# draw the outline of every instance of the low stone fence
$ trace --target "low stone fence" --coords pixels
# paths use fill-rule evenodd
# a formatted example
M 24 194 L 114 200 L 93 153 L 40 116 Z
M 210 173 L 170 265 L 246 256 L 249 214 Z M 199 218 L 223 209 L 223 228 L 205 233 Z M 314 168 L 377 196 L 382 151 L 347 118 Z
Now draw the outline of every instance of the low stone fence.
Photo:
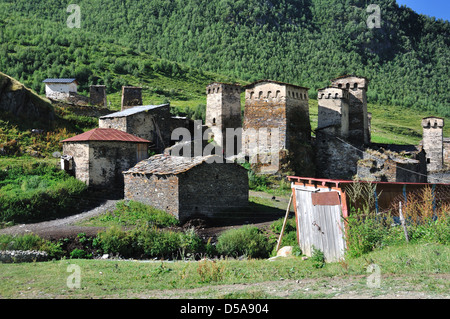
M 47 261 L 48 259 L 48 255 L 46 252 L 38 251 L 19 251 L 15 250 L 17 251 L 0 251 L 0 263 L 22 263 L 40 261 Z

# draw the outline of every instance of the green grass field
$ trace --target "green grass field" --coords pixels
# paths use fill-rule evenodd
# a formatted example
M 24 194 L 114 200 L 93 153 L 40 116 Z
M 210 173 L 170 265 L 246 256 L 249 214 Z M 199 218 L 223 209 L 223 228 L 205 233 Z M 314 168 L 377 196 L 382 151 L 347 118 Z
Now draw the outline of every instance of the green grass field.
M 281 298 L 336 298 L 348 296 L 369 298 L 392 297 L 393 293 L 416 296 L 422 294 L 427 297 L 447 297 L 450 290 L 450 262 L 450 247 L 442 245 L 429 244 L 425 245 L 407 245 L 377 250 L 362 257 L 336 263 L 327 264 L 322 268 L 315 268 L 313 259 L 303 260 L 298 257 L 289 257 L 272 261 L 266 260 L 234 260 L 175 262 L 149 262 L 106 260 L 58 260 L 40 263 L 18 264 L 0 264 L 0 298 L 169 298 L 250 298 L 254 299 Z M 376 264 L 380 272 L 380 286 L 374 287 L 367 284 L 373 274 L 367 270 L 370 264 Z M 71 286 L 73 272 L 69 265 L 76 265 L 80 272 L 80 283 L 79 288 Z

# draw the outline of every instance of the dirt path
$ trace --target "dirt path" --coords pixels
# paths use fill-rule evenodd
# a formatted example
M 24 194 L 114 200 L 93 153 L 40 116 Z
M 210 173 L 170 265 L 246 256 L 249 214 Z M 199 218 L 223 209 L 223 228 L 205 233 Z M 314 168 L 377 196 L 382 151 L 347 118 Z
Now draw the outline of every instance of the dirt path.
M 38 235 L 44 238 L 60 238 L 72 236 L 82 232 L 86 233 L 88 235 L 94 235 L 103 228 L 93 227 L 83 227 L 74 225 L 76 222 L 96 216 L 106 212 L 106 211 L 114 209 L 115 205 L 120 200 L 107 200 L 106 202 L 92 209 L 82 213 L 64 218 L 55 220 L 31 224 L 22 224 L 3 229 L 0 229 L 0 234 L 6 234 L 15 235 L 31 233 Z
M 100 227 L 96 227 L 74 226 L 78 222 L 102 214 L 115 208 L 116 203 L 121 199 L 111 199 L 106 201 L 94 208 L 79 214 L 56 220 L 30 224 L 22 224 L 3 229 L 0 229 L 0 234 L 6 234 L 15 235 L 31 233 L 38 235 L 44 238 L 57 239 L 71 237 L 75 236 L 80 233 L 84 233 L 89 236 L 95 236 L 99 231 L 105 229 Z M 245 219 L 240 222 L 230 225 L 219 226 L 217 225 L 211 225 L 197 228 L 201 236 L 207 238 L 209 237 L 216 238 L 219 234 L 228 229 L 243 226 L 241 225 L 248 223 Z M 249 191 L 249 196 L 257 197 L 274 200 L 273 206 L 281 208 L 285 210 L 289 199 L 281 196 L 275 196 L 262 192 Z M 256 219 L 251 223 L 261 227 L 268 226 L 272 221 L 280 217 L 278 215 L 269 221 L 261 219 L 261 220 Z M 267 220 L 267 213 L 264 215 Z

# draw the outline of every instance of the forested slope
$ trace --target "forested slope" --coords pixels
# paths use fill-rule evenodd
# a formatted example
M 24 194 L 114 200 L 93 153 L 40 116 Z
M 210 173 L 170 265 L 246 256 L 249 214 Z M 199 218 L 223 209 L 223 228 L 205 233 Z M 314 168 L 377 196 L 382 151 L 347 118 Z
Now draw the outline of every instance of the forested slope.
M 365 8 L 374 1 L 354 0 L 163 0 L 81 0 L 77 2 L 81 9 L 81 29 L 70 29 L 65 25 L 69 15 L 66 1 L 42 0 L 37 2 L 25 0 L 0 0 L 0 10 L 6 12 L 1 23 L 0 70 L 25 82 L 38 91 L 43 90 L 40 81 L 47 76 L 77 76 L 86 86 L 91 83 L 106 83 L 112 91 L 118 89 L 124 80 L 124 75 L 145 76 L 163 70 L 174 77 L 191 72 L 210 71 L 246 81 L 268 78 L 311 87 L 310 96 L 314 97 L 317 89 L 329 84 L 330 79 L 343 74 L 356 74 L 368 77 L 371 81 L 368 94 L 369 102 L 403 106 L 442 115 L 450 115 L 450 83 L 448 79 L 450 64 L 450 23 L 420 15 L 405 7 L 399 7 L 395 0 L 377 0 L 381 10 L 381 28 L 368 28 L 366 22 L 369 15 Z M 153 62 L 144 64 L 141 54 L 163 58 L 180 64 Z M 180 70 L 184 65 L 192 67 L 190 71 Z

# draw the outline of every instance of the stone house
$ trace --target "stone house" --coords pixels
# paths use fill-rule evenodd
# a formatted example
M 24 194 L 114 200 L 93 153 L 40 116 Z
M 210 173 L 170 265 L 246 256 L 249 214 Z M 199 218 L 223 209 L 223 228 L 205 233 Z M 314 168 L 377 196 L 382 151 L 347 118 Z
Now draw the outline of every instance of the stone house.
M 50 99 L 57 100 L 65 100 L 69 98 L 72 94 L 77 93 L 78 83 L 75 78 L 59 78 L 61 79 L 53 78 L 49 78 L 44 80 L 45 86 L 46 97 Z
M 99 128 L 110 128 L 117 129 L 150 141 L 152 142 L 150 149 L 160 154 L 166 147 L 170 146 L 171 140 L 171 123 L 170 104 L 164 104 L 160 105 L 153 105 L 137 106 L 118 112 L 103 116 L 99 118 Z
M 122 172 L 132 167 L 140 161 L 148 157 L 148 146 L 150 142 L 147 140 L 115 129 L 103 128 L 97 128 L 62 141 L 63 145 L 63 149 L 62 166 L 69 171 L 78 179 L 84 182 L 91 187 L 123 187 L 123 177 Z
M 225 214 L 239 213 L 239 208 L 248 206 L 248 173 L 241 165 L 234 163 L 223 163 L 216 161 L 218 157 L 213 155 L 202 157 L 187 157 L 158 154 L 146 160 L 142 161 L 123 173 L 125 185 L 124 190 L 124 198 L 128 200 L 135 200 L 172 214 L 182 222 L 194 218 L 220 218 Z
M 311 145 L 311 130 L 309 113 L 308 92 L 309 88 L 271 80 L 261 80 L 245 86 L 245 104 L 243 130 L 243 152 L 248 158 L 256 172 L 269 174 L 290 171 L 309 176 L 314 174 L 313 157 Z

